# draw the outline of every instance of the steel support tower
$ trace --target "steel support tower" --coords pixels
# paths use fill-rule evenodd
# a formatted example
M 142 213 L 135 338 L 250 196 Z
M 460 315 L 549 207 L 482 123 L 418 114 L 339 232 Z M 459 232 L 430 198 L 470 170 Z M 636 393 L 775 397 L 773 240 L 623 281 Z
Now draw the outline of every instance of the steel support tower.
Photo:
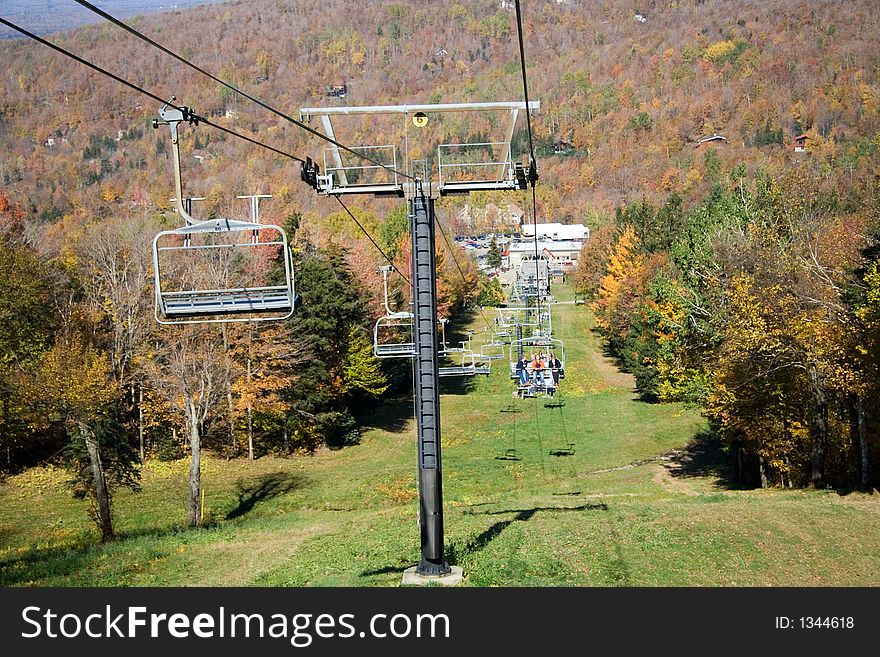
M 325 151 L 323 176 L 315 170 L 302 176 L 324 195 L 362 194 L 380 196 L 402 196 L 407 197 L 412 240 L 413 328 L 414 390 L 419 478 L 421 558 L 415 569 L 417 576 L 442 579 L 453 571 L 446 562 L 444 550 L 439 382 L 435 246 L 435 196 L 465 194 L 473 191 L 526 189 L 528 173 L 522 165 L 512 160 L 510 150 L 514 127 L 520 111 L 539 111 L 540 102 L 532 101 L 527 104 L 521 102 L 314 108 L 300 109 L 301 120 L 320 117 L 327 136 L 336 139 L 331 116 L 368 114 L 399 114 L 407 121 L 416 112 L 435 113 L 470 111 L 503 111 L 508 113 L 502 152 L 496 161 L 480 163 L 476 165 L 450 162 L 443 145 L 438 147 L 438 185 L 415 177 L 414 182 L 402 182 L 396 171 L 396 151 L 394 146 L 364 146 L 362 152 L 389 158 L 385 167 L 373 162 L 369 165 L 347 166 L 337 145 Z M 493 178 L 479 180 L 460 180 L 443 172 L 469 166 L 497 173 Z M 358 172 L 358 179 L 370 172 L 391 173 L 383 179 L 357 184 L 350 182 L 351 172 Z M 405 161 L 404 171 L 410 171 L 409 162 Z M 494 144 L 475 144 L 484 148 Z
M 443 575 L 450 572 L 444 553 L 442 493 L 440 409 L 438 366 L 438 339 L 436 327 L 437 306 L 435 250 L 434 206 L 429 184 L 427 194 L 423 183 L 415 183 L 409 203 L 412 237 L 412 278 L 414 289 L 414 383 L 415 389 L 420 502 L 421 558 L 416 570 L 417 574 L 431 576 Z

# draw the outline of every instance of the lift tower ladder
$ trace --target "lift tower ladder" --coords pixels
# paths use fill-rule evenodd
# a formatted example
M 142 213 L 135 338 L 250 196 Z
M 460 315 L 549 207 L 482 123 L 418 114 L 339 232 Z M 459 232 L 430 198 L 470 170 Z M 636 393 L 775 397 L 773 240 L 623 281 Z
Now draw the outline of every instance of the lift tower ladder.
M 434 205 L 430 195 L 426 196 L 422 185 L 417 183 L 412 186 L 414 192 L 410 204 L 412 219 L 412 267 L 415 358 L 414 362 L 416 397 L 420 502 L 420 520 L 422 556 L 416 571 L 424 575 L 442 575 L 451 571 L 444 557 L 440 439 L 440 415 L 438 365 L 438 342 L 436 326 L 437 299 L 436 295 Z

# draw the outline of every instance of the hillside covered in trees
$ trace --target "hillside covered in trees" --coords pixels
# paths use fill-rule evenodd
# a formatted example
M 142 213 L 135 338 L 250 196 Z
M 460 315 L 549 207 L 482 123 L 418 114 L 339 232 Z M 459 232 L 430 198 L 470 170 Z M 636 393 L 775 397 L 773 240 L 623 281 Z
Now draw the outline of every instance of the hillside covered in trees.
M 878 15 L 872 2 L 651 2 L 523 1 L 530 95 L 542 103 L 534 122 L 539 169 L 538 221 L 586 222 L 598 229 L 583 259 L 580 281 L 617 356 L 635 373 L 645 397 L 701 403 L 753 478 L 782 485 L 867 484 L 871 476 L 870 445 L 876 445 L 878 287 L 876 238 L 880 119 Z M 169 346 L 152 320 L 149 249 L 152 234 L 175 223 L 168 129 L 153 130 L 156 103 L 33 42 L 0 42 L 0 235 L 0 425 L 3 469 L 12 470 L 64 452 L 75 465 L 77 492 L 94 497 L 94 511 L 106 539 L 112 535 L 108 489 L 137 485 L 137 464 L 146 454 L 172 458 L 192 450 L 191 523 L 198 524 L 198 450 L 201 443 L 234 454 L 341 446 L 357 440 L 357 416 L 407 385 L 408 373 L 373 360 L 367 333 L 379 306 L 381 257 L 337 205 L 300 182 L 299 163 L 203 125 L 182 128 L 185 193 L 203 197 L 195 216 L 247 216 L 240 194 L 274 194 L 261 208 L 264 219 L 291 229 L 304 310 L 282 328 L 185 331 Z M 186 58 L 291 115 L 315 106 L 520 100 L 521 84 L 514 14 L 500 1 L 282 2 L 236 1 L 132 19 L 130 24 Z M 55 43 L 166 99 L 172 96 L 214 122 L 292 154 L 322 162 L 322 142 L 105 22 L 51 36 Z M 338 125 L 337 137 L 348 145 L 405 144 L 410 159 L 434 161 L 437 144 L 493 141 L 500 137 L 498 116 L 465 114 L 433 120 L 416 136 L 405 121 L 351 119 Z M 481 282 L 474 264 L 444 244 L 439 255 L 441 310 L 456 315 L 479 299 Z M 405 213 L 399 204 L 359 198 L 353 213 L 405 272 Z M 521 124 L 514 134 L 514 157 L 524 158 L 528 139 Z M 453 218 L 465 199 L 443 199 L 443 220 Z M 501 200 L 488 192 L 469 199 L 477 206 Z M 343 80 L 346 97 L 329 97 L 327 89 Z
M 647 8 L 628 3 L 536 0 L 525 3 L 524 16 L 531 95 L 543 103 L 534 123 L 541 166 L 540 218 L 577 220 L 611 214 L 617 206 L 645 197 L 658 202 L 674 191 L 694 200 L 708 192 L 716 172 L 738 170 L 745 176 L 799 166 L 816 171 L 828 187 L 872 179 L 878 126 L 877 17 L 871 2 L 653 2 Z M 132 25 L 222 78 L 294 116 L 301 107 L 419 102 L 472 102 L 520 99 L 521 91 L 513 14 L 495 1 L 416 3 L 330 1 L 317 6 L 298 2 L 235 2 L 133 19 Z M 148 128 L 158 109 L 153 102 L 32 42 L 3 43 L 2 108 L 4 158 L 0 179 L 14 200 L 50 224 L 79 208 L 91 213 L 135 207 L 166 208 L 168 195 L 167 137 Z M 322 144 L 293 127 L 106 22 L 58 36 L 59 44 L 161 96 L 170 96 L 231 128 L 259 136 L 286 151 L 320 159 Z M 187 174 L 194 194 L 210 197 L 205 213 L 239 193 L 269 190 L 310 216 L 320 204 L 299 182 L 295 164 L 204 127 L 183 145 L 204 155 Z M 430 157 L 433 144 L 474 141 L 493 136 L 494 117 L 468 114 L 434 121 L 411 144 L 411 158 Z M 349 145 L 392 143 L 402 135 L 403 122 L 352 121 L 342 126 L 340 137 Z M 342 79 L 350 91 L 344 99 L 328 98 L 324 90 Z M 793 137 L 807 134 L 809 156 L 793 152 Z M 517 132 L 514 156 L 523 155 L 525 130 Z M 727 139 L 696 147 L 701 138 L 716 134 Z M 571 144 L 556 156 L 554 142 Z M 641 9 L 644 23 L 633 19 Z

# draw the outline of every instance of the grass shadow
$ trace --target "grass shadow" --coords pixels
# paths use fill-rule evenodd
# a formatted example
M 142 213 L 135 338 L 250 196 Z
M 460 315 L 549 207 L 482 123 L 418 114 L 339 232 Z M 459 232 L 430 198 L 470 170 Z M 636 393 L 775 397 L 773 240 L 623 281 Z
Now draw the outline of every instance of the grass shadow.
M 609 513 L 604 516 L 608 530 L 608 534 L 613 545 L 613 553 L 607 561 L 604 571 L 605 576 L 611 585 L 622 586 L 632 586 L 632 580 L 631 572 L 621 546 L 621 538 L 615 524 L 613 515 Z
M 513 518 L 498 521 L 460 547 L 454 543 L 447 545 L 445 551 L 446 561 L 451 565 L 460 565 L 462 559 L 483 549 L 493 540 L 499 536 L 505 529 L 515 522 L 526 522 L 539 512 L 578 512 L 599 510 L 608 512 L 608 506 L 604 503 L 586 504 L 573 507 L 536 507 L 529 509 L 520 509 L 474 512 L 465 512 L 471 515 L 492 515 L 515 514 Z M 394 566 L 390 565 L 379 568 L 361 572 L 359 576 L 366 577 L 402 572 L 407 566 L 403 565 Z
M 667 468 L 671 476 L 679 478 L 698 477 L 714 478 L 717 486 L 731 490 L 749 488 L 737 480 L 735 470 L 724 450 L 723 444 L 718 436 L 712 431 L 704 430 L 696 434 L 684 448 L 672 456 Z
M 873 494 L 879 490 L 870 485 L 866 487 L 844 487 L 835 489 L 836 494 L 841 497 L 845 497 L 857 493 L 874 495 Z
M 439 391 L 441 395 L 466 395 L 473 391 L 475 387 L 475 381 L 476 375 L 472 376 L 445 376 L 439 378 Z M 457 366 L 454 362 L 447 365 Z
M 61 577 L 67 579 L 72 575 L 80 575 L 97 562 L 116 551 L 124 549 L 127 541 L 145 537 L 159 538 L 197 531 L 211 530 L 218 527 L 218 523 L 209 521 L 195 529 L 182 523 L 169 526 L 146 526 L 127 531 L 116 531 L 116 540 L 103 544 L 97 538 L 97 531 L 94 539 L 82 538 L 71 544 L 59 545 L 46 548 L 33 547 L 11 559 L 0 559 L 0 586 L 33 585 L 43 579 Z M 164 550 L 153 550 L 152 557 L 166 556 Z
M 259 503 L 279 496 L 301 487 L 304 483 L 302 477 L 285 473 L 274 473 L 257 478 L 246 485 L 241 480 L 237 486 L 238 504 L 226 514 L 225 519 L 232 520 L 248 513 Z
M 586 504 L 573 507 L 536 507 L 528 509 L 517 509 L 469 513 L 473 515 L 490 515 L 515 514 L 513 518 L 496 522 L 477 536 L 468 541 L 461 547 L 455 544 L 449 545 L 446 552 L 447 560 L 451 565 L 457 565 L 465 558 L 482 550 L 508 527 L 515 522 L 525 522 L 531 519 L 537 512 L 577 512 L 601 510 L 607 512 L 609 507 L 604 503 Z
M 390 399 L 378 405 L 373 413 L 367 416 L 358 416 L 358 423 L 363 428 L 376 429 L 392 433 L 402 433 L 410 428 L 410 424 L 413 420 L 413 404 L 411 396 L 395 399 Z
M 368 577 L 375 576 L 398 573 L 402 573 L 409 565 L 401 565 L 399 566 L 384 566 L 384 567 L 366 571 L 360 573 L 360 577 Z
M 33 585 L 33 582 L 46 577 L 58 576 L 81 571 L 96 559 L 98 554 L 102 549 L 102 544 L 97 542 L 72 546 L 67 545 L 41 549 L 33 549 L 13 559 L 0 561 L 0 586 Z
M 568 443 L 566 447 L 553 448 L 549 451 L 549 455 L 558 457 L 562 457 L 573 456 L 575 453 L 575 443 Z

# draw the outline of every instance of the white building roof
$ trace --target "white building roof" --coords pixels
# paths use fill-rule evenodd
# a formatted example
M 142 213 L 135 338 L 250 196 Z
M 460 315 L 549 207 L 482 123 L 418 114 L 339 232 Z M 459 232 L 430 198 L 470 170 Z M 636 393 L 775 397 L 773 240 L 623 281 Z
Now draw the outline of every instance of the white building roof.
M 548 238 L 556 240 L 585 240 L 589 238 L 590 234 L 589 228 L 582 224 L 577 224 L 546 223 L 542 224 L 537 224 L 537 232 L 538 238 Z M 535 225 L 526 223 L 522 227 L 522 232 L 523 236 L 533 237 L 535 234 Z
M 569 240 L 569 241 L 546 240 L 538 239 L 538 250 L 539 254 L 546 250 L 550 252 L 565 251 L 580 251 L 583 245 L 579 242 Z M 508 245 L 508 251 L 512 253 L 517 253 L 534 254 L 535 246 L 534 241 L 525 240 L 512 242 Z

